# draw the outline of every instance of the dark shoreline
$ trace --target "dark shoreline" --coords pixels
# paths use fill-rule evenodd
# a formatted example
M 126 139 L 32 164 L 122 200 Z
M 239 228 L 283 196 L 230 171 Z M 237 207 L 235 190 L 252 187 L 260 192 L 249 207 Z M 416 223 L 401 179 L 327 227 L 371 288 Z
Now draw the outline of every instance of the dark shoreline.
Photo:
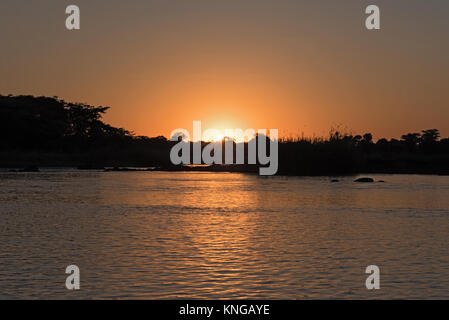
M 0 173 L 20 173 L 41 172 L 53 169 L 60 170 L 94 171 L 101 172 L 197 172 L 220 173 L 242 173 L 258 175 L 258 165 L 253 165 L 249 166 L 245 165 L 205 165 L 169 166 L 165 167 L 157 166 L 141 166 L 137 167 L 131 166 L 116 166 L 112 167 L 108 166 L 89 167 L 83 166 L 73 166 L 68 165 L 64 166 L 48 166 L 8 167 L 0 166 Z M 280 171 L 274 176 L 295 176 L 302 177 L 312 176 L 333 177 L 347 177 L 360 175 L 381 174 L 430 175 L 445 176 L 449 175 L 448 171 L 429 170 L 424 169 L 414 170 L 405 170 L 379 169 L 377 170 L 366 170 L 343 173 L 324 173 L 302 174 L 295 174 Z
M 117 128 L 103 122 L 102 117 L 109 108 L 92 106 L 84 103 L 71 103 L 58 98 L 25 96 L 0 96 L 0 116 L 3 124 L 0 128 L 0 168 L 14 168 L 18 171 L 27 172 L 38 171 L 38 167 L 71 167 L 83 169 L 92 169 L 117 168 L 109 171 L 132 171 L 125 168 L 156 168 L 160 171 L 233 172 L 258 173 L 258 165 L 248 165 L 176 166 L 172 164 L 170 155 L 173 147 L 179 143 L 179 139 L 175 141 L 162 136 L 154 137 L 138 136 L 124 128 Z M 372 134 L 355 135 L 331 129 L 328 137 L 314 138 L 280 138 L 278 142 L 277 157 L 278 168 L 277 175 L 292 176 L 336 176 L 355 175 L 363 173 L 398 174 L 428 174 L 449 175 L 449 138 L 442 138 L 438 129 L 430 129 L 404 134 L 399 140 L 394 138 L 388 139 L 382 138 L 375 141 Z M 237 143 L 231 139 L 233 163 L 237 163 L 237 150 L 243 151 L 243 163 L 256 162 L 253 158 L 250 162 L 250 142 L 256 143 L 258 150 L 264 143 L 271 163 L 271 141 L 268 136 L 256 135 L 250 141 Z M 185 142 L 190 150 L 189 163 L 193 163 L 194 148 L 192 142 Z M 226 152 L 223 140 L 221 146 L 222 160 L 224 164 Z M 201 141 L 201 152 L 211 142 Z

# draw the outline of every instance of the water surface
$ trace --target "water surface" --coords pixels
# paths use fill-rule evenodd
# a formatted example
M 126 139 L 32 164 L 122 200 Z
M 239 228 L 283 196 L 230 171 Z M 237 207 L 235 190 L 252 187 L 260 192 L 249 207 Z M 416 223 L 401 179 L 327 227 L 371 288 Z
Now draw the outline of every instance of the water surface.
M 275 299 L 346 298 L 449 298 L 449 177 L 410 175 L 375 175 L 375 179 L 386 183 L 363 184 L 353 183 L 354 177 L 339 178 L 341 182 L 333 183 L 326 177 L 274 177 L 266 178 L 248 174 L 143 172 L 91 172 L 50 170 L 42 173 L 0 173 L 0 298 L 127 298 L 150 299 L 199 298 L 215 299 L 226 298 Z M 65 288 L 65 267 L 72 264 L 79 265 L 81 272 L 81 291 L 70 291 Z M 369 291 L 365 287 L 365 267 L 374 264 L 381 269 L 381 289 Z

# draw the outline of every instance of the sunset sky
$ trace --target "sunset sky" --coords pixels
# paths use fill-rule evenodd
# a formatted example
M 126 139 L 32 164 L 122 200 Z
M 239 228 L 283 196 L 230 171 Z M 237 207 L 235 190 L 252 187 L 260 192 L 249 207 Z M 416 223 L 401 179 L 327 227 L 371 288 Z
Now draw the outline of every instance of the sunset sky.
M 131 130 L 140 135 L 168 137 L 171 131 L 177 128 L 192 130 L 192 120 L 202 120 L 204 128 L 278 128 L 281 135 L 326 136 L 331 127 L 339 125 L 354 133 L 372 132 L 375 138 L 398 137 L 403 133 L 438 127 L 444 137 L 449 135 L 449 1 L 445 0 L 344 0 L 303 1 L 297 0 L 174 0 L 107 0 L 44 0 L 40 1 L 2 0 L 0 4 L 0 94 L 25 94 L 58 96 L 66 100 L 112 107 L 104 119 L 111 124 Z M 377 4 L 381 10 L 381 31 L 369 31 L 364 28 L 365 9 L 368 4 Z M 65 7 L 74 3 L 81 8 L 81 31 L 68 31 L 65 27 Z

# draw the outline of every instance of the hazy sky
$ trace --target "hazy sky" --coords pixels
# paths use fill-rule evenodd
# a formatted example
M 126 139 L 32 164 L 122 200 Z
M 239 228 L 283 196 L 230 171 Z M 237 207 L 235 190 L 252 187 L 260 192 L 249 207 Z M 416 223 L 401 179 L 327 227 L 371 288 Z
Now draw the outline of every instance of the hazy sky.
M 191 129 L 193 120 L 203 120 L 203 127 L 230 128 L 279 128 L 282 135 L 326 135 L 332 126 L 340 125 L 355 133 L 372 132 L 375 137 L 398 137 L 403 133 L 438 127 L 444 136 L 449 136 L 449 0 L 343 0 L 308 0 L 228 0 L 224 1 L 204 0 L 107 0 L 0 0 L 0 94 L 58 95 L 67 100 L 112 107 L 105 118 L 110 123 L 148 136 L 167 135 L 175 128 Z M 381 31 L 367 31 L 364 26 L 364 10 L 368 4 L 377 4 L 381 10 Z M 81 8 L 81 31 L 68 31 L 65 27 L 65 6 L 75 4 Z

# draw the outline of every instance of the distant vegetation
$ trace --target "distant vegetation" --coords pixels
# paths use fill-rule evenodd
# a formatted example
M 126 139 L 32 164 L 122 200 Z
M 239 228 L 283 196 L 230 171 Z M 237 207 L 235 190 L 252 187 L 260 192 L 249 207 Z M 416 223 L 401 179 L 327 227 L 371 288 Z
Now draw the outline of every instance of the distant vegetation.
M 280 173 L 299 175 L 330 175 L 358 173 L 414 173 L 449 174 L 449 138 L 441 139 L 438 129 L 431 129 L 416 133 L 403 134 L 400 140 L 383 138 L 374 142 L 372 134 L 356 135 L 342 133 L 337 130 L 331 130 L 328 138 L 309 139 L 305 138 L 282 140 L 279 146 L 279 155 Z
M 82 103 L 70 103 L 55 97 L 11 96 L 0 96 L 0 167 L 15 168 L 30 166 L 71 166 L 83 168 L 120 167 L 132 166 L 147 167 L 155 166 L 172 170 L 181 169 L 171 166 L 169 156 L 170 150 L 174 143 L 161 136 L 153 138 L 138 136 L 122 128 L 116 128 L 104 123 L 102 117 L 109 107 L 96 107 Z M 375 142 L 371 134 L 354 135 L 332 130 L 328 138 L 310 138 L 281 139 L 279 146 L 279 174 L 300 175 L 326 175 L 353 174 L 362 172 L 403 173 L 424 173 L 449 174 L 449 138 L 441 139 L 438 129 L 431 129 L 416 133 L 405 134 L 399 139 L 380 139 Z M 239 167 L 241 171 L 254 171 L 254 167 Z
M 70 103 L 55 97 L 11 96 L 0 96 L 0 167 L 18 167 L 30 165 L 47 166 L 80 166 L 84 168 L 122 165 L 133 166 L 143 165 L 148 166 L 168 164 L 169 158 L 169 145 L 164 137 L 151 138 L 138 136 L 124 129 L 112 127 L 102 121 L 102 116 L 110 108 L 106 107 L 96 107 L 82 103 Z

